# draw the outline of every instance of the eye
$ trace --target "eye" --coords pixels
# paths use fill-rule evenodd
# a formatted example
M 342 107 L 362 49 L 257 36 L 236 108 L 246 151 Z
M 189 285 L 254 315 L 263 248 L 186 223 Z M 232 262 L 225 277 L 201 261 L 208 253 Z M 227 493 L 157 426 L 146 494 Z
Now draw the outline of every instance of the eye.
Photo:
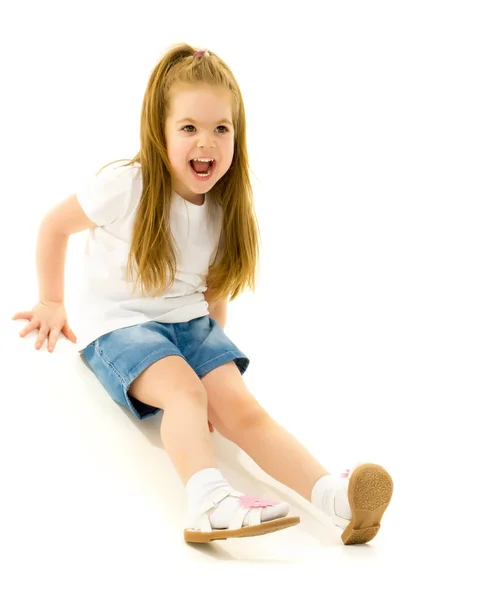
M 221 129 L 224 130 L 219 133 L 227 133 L 228 131 L 227 127 L 222 125 L 221 125 L 217 127 L 217 129 Z
M 192 125 L 188 125 L 182 128 L 184 129 L 181 130 L 187 130 L 185 129 L 190 128 L 194 129 L 194 126 Z M 189 132 L 193 132 L 190 130 L 186 131 Z

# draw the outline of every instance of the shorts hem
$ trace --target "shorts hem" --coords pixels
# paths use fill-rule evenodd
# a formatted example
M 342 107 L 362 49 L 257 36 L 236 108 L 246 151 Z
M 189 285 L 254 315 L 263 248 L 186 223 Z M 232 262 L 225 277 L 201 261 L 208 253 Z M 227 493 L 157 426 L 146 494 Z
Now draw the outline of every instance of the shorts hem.
M 234 361 L 239 370 L 241 375 L 243 375 L 249 364 L 249 359 L 242 353 L 229 350 L 207 361 L 194 370 L 200 379 L 212 370 L 234 359 Z

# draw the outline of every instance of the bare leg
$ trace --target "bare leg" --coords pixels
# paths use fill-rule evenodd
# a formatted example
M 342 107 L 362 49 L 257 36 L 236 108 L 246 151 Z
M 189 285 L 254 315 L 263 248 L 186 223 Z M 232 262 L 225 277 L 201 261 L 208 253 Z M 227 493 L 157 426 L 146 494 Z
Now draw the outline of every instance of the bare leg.
M 181 479 L 185 484 L 195 472 L 208 468 L 217 468 L 216 460 L 214 456 L 212 442 L 207 422 L 207 401 L 190 397 L 179 398 L 174 398 L 174 402 L 170 402 L 164 413 L 161 426 L 161 436 L 163 444 Z
M 257 418 L 251 419 L 243 426 L 226 436 L 236 444 L 258 464 L 265 472 L 278 481 L 297 492 L 307 500 L 311 502 L 311 494 L 313 486 L 322 476 L 330 474 L 295 437 L 266 413 L 260 413 Z
M 207 417 L 207 394 L 194 373 L 182 358 L 177 356 L 168 356 L 154 363 L 133 381 L 129 389 L 129 395 L 147 404 L 164 409 L 161 427 L 161 436 L 165 449 L 181 479 L 185 484 L 195 472 L 208 468 L 217 468 Z
M 293 435 L 275 421 L 260 405 L 256 399 L 249 391 L 234 362 L 229 362 L 209 372 L 202 380 L 208 395 L 208 409 L 209 419 L 221 435 L 232 441 L 251 457 L 266 473 L 310 501 L 313 487 L 319 478 L 330 474 Z

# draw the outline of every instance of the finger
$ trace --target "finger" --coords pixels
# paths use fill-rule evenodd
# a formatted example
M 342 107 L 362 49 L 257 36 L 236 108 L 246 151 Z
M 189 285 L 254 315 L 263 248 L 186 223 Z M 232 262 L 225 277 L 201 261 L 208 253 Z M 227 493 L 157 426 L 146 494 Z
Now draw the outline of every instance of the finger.
M 53 327 L 55 328 L 52 328 L 49 335 L 48 344 L 48 352 L 52 352 L 58 340 L 60 329 L 57 327 Z
M 38 328 L 40 324 L 40 321 L 36 319 L 32 319 L 30 323 L 21 331 L 19 335 L 23 337 L 23 336 L 32 331 Z
M 19 312 L 14 315 L 13 315 L 12 319 L 14 320 L 21 319 L 26 319 L 30 320 L 31 319 L 33 314 L 32 311 L 29 311 L 25 312 Z
M 65 336 L 73 342 L 76 343 L 77 339 L 76 335 L 75 335 L 68 324 L 65 324 L 65 325 L 62 330 Z
M 41 326 L 37 339 L 36 346 L 35 344 L 36 349 L 40 349 L 48 333 L 48 330 L 46 326 Z

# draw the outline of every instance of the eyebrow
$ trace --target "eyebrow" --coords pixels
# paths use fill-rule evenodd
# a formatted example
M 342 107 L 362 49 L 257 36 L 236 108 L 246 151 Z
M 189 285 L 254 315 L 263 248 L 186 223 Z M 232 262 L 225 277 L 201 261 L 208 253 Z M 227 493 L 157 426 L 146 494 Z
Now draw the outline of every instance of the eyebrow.
M 194 119 L 190 118 L 185 118 L 178 121 L 177 120 L 177 124 L 179 124 L 183 122 L 189 122 L 197 124 L 196 123 L 196 121 Z M 233 126 L 233 123 L 228 119 L 223 119 L 218 121 L 218 125 L 220 123 L 227 123 Z

